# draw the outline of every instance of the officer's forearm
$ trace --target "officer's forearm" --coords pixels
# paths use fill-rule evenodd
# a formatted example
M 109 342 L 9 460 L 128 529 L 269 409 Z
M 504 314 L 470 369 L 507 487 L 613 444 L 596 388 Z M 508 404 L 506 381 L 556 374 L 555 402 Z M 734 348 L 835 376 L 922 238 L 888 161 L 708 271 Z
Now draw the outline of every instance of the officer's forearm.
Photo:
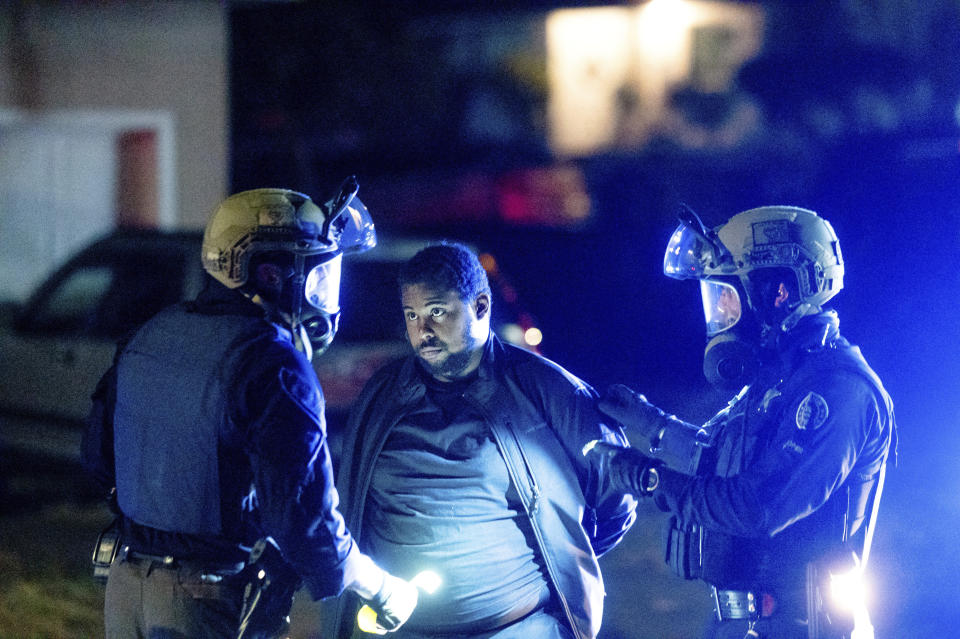
M 696 473 L 703 448 L 708 440 L 706 431 L 666 413 L 646 400 L 644 396 L 621 384 L 610 387 L 598 403 L 598 409 L 625 426 L 632 445 L 644 454 L 657 460 L 667 467 L 691 475 Z
M 633 445 L 649 456 L 659 461 L 666 467 L 688 475 L 696 475 L 704 448 L 708 445 L 708 435 L 706 431 L 683 421 L 671 415 L 663 415 L 659 420 L 659 428 L 645 441 L 634 441 Z

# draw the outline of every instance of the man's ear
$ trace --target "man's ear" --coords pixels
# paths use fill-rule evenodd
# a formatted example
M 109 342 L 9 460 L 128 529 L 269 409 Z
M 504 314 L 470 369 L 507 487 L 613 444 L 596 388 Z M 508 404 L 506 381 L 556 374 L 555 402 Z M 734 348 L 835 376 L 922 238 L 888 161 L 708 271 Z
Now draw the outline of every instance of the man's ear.
M 780 282 L 777 288 L 776 295 L 774 299 L 774 305 L 776 308 L 780 308 L 786 305 L 789 299 L 790 295 L 789 289 L 784 282 Z
M 284 279 L 283 274 L 283 269 L 279 266 L 270 262 L 262 262 L 255 267 L 254 280 L 258 290 L 265 291 L 279 291 L 282 287 Z
M 490 297 L 487 293 L 483 293 L 478 295 L 474 302 L 475 313 L 478 319 L 482 319 L 490 313 Z

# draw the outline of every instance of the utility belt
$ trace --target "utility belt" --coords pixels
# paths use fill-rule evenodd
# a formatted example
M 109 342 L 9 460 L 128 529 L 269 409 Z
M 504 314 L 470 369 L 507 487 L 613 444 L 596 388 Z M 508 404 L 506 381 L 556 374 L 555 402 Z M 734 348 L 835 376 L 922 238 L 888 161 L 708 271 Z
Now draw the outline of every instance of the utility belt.
M 129 545 L 123 545 L 117 553 L 116 561 L 133 565 L 150 565 L 155 568 L 177 570 L 185 570 L 199 573 L 203 582 L 214 583 L 221 581 L 225 577 L 236 575 L 242 571 L 246 564 L 242 562 L 224 562 L 184 559 L 179 559 L 170 555 L 158 555 L 141 552 L 131 549 Z

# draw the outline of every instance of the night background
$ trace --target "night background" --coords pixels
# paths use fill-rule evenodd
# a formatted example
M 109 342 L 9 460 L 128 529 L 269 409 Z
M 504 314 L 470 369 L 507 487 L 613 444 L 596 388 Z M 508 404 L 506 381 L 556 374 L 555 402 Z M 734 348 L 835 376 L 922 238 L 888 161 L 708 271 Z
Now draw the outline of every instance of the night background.
M 698 287 L 662 276 L 662 256 L 682 203 L 692 207 L 711 226 L 755 205 L 786 204 L 810 208 L 831 222 L 839 237 L 846 268 L 843 291 L 833 300 L 843 335 L 859 346 L 895 401 L 900 439 L 897 464 L 887 475 L 871 560 L 872 612 L 877 638 L 958 636 L 960 493 L 954 488 L 960 470 L 958 301 L 960 297 L 960 6 L 959 2 L 721 2 L 577 3 L 537 0 L 490 3 L 398 0 L 394 2 L 229 2 L 229 191 L 281 185 L 325 199 L 346 175 L 357 174 L 361 196 L 382 233 L 463 240 L 494 255 L 510 286 L 543 333 L 540 351 L 602 391 L 610 383 L 624 382 L 687 421 L 704 421 L 728 400 L 708 387 L 701 372 L 704 326 Z M 608 590 L 603 638 L 696 638 L 711 609 L 704 590 L 667 575 L 658 558 L 660 513 L 645 504 L 640 521 L 603 566 Z M 712 19 L 689 31 L 682 73 L 657 58 L 612 72 L 603 63 L 643 49 L 638 35 L 619 40 L 589 31 L 593 22 L 629 20 L 640 34 L 649 20 L 681 16 L 693 24 L 699 3 L 719 8 Z M 0 597 L 1 622 L 16 603 Z

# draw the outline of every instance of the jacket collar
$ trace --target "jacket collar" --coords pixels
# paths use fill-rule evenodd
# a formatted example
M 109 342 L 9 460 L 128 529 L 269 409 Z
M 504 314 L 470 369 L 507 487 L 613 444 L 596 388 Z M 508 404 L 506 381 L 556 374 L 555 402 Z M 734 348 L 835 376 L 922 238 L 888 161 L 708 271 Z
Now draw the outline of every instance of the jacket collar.
M 776 349 L 771 355 L 767 368 L 769 373 L 781 375 L 786 371 L 795 367 L 804 355 L 825 348 L 835 347 L 843 339 L 839 332 L 839 319 L 836 311 L 826 310 L 819 313 L 802 318 L 793 329 L 778 336 Z
M 799 350 L 810 351 L 832 345 L 839 337 L 839 319 L 836 311 L 826 310 L 819 313 L 802 318 L 792 330 L 780 336 L 778 343 L 779 350 L 786 355 L 790 355 Z

